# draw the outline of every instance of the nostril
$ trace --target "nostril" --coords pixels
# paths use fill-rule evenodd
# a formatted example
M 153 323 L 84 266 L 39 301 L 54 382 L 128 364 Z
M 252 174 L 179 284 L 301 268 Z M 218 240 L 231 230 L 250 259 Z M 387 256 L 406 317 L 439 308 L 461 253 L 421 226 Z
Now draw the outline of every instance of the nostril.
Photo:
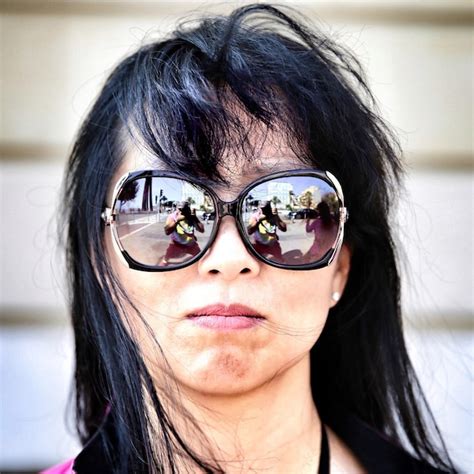
M 250 269 L 246 267 L 240 271 L 241 274 L 245 274 L 251 272 L 251 270 Z M 214 274 L 218 274 L 219 272 L 219 270 L 215 269 L 211 269 L 209 273 Z

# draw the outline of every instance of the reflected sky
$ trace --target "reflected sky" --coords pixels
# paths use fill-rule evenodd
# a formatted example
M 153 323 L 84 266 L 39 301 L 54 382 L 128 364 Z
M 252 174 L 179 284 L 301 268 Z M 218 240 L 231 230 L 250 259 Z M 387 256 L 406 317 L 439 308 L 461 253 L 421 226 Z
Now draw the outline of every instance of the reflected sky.
M 276 179 L 263 183 L 250 190 L 250 193 L 254 199 L 272 199 L 273 196 L 282 196 L 289 195 L 290 192 L 297 196 L 310 190 L 315 197 L 316 202 L 320 200 L 322 196 L 334 192 L 331 186 L 325 182 L 317 178 L 313 177 L 295 176 Z M 161 197 L 173 202 L 185 200 L 192 198 L 196 206 L 202 205 L 204 201 L 204 191 L 188 182 L 174 178 L 158 177 L 152 177 L 151 193 L 152 201 L 155 205 Z M 128 199 L 126 203 L 126 207 L 131 208 L 137 208 L 141 207 L 145 185 L 146 178 L 141 178 L 137 180 L 137 192 L 134 199 Z

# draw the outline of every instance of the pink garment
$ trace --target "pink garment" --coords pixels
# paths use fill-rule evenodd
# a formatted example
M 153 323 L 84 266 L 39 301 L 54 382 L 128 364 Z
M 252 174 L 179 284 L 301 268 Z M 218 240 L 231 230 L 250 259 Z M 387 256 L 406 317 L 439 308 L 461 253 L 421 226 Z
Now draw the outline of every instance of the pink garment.
M 75 460 L 74 458 L 72 459 L 67 461 L 56 465 L 40 472 L 39 474 L 74 474 L 73 467 L 73 465 Z
M 39 472 L 39 474 L 75 474 L 73 467 L 76 458 L 71 458 L 73 459 L 68 460 Z M 111 409 L 111 405 L 112 404 L 108 403 L 105 409 L 104 418 L 110 413 Z

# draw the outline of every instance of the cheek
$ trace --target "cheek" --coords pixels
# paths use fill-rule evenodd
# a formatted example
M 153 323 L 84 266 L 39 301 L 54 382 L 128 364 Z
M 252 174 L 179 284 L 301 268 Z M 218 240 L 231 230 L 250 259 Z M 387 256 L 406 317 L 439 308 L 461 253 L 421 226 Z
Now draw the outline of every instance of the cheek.
M 145 311 L 152 311 L 162 307 L 166 307 L 171 309 L 169 303 L 182 285 L 183 277 L 182 272 L 186 270 L 175 272 L 146 272 L 129 269 L 121 260 L 113 246 L 111 232 L 106 230 L 105 237 L 105 245 L 107 256 L 113 271 L 125 289 L 128 297 L 141 309 Z
M 108 259 L 112 269 L 126 292 L 128 298 L 138 310 L 153 333 L 152 337 L 142 321 L 127 301 L 123 301 L 125 311 L 129 317 L 126 317 L 127 324 L 140 346 L 145 357 L 156 362 L 159 352 L 153 339 L 154 337 L 162 347 L 168 347 L 173 338 L 173 323 L 176 318 L 177 310 L 177 305 L 179 301 L 179 289 L 182 285 L 182 276 L 177 272 L 144 272 L 129 269 L 120 259 L 113 246 L 110 232 L 105 233 L 105 245 Z
M 311 324 L 311 322 L 320 325 L 324 325 L 331 304 L 332 283 L 334 272 L 332 266 L 312 271 L 291 272 L 287 277 L 280 279 L 280 286 L 276 292 L 283 296 L 278 301 L 285 309 L 288 314 L 292 314 L 294 323 L 298 326 L 299 322 Z
M 277 323 L 274 330 L 280 334 L 279 343 L 280 349 L 292 357 L 304 352 L 308 353 L 317 341 L 326 323 L 331 303 L 333 268 L 329 267 L 306 272 L 292 272 L 285 278 L 280 279 L 280 285 L 276 290 L 276 294 L 280 295 L 275 303 Z

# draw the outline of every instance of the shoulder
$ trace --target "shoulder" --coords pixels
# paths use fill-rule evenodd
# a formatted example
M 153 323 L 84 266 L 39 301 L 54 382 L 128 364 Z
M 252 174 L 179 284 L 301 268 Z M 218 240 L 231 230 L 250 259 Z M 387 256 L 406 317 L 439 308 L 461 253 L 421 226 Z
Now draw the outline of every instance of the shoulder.
M 96 431 L 84 445 L 79 453 L 73 458 L 40 472 L 39 474 L 112 474 L 113 470 L 107 454 L 111 447 L 110 440 L 115 438 L 115 432 L 113 428 L 113 424 L 110 404 L 105 409 L 104 416 L 101 423 Z
M 74 474 L 74 472 L 73 467 L 75 459 L 73 458 L 71 459 L 51 467 L 47 469 L 40 472 L 39 474 Z

